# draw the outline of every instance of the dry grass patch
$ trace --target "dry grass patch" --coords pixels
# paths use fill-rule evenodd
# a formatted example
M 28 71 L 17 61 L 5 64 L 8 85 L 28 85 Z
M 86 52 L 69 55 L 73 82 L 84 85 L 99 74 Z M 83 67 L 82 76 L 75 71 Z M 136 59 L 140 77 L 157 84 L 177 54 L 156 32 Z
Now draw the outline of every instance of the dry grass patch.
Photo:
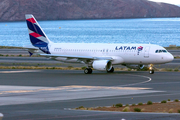
M 126 107 L 128 106 L 118 107 L 113 106 L 109 107 L 101 107 L 91 108 L 91 110 L 106 111 L 114 111 L 129 112 L 148 112 L 163 113 L 180 113 L 180 102 L 168 102 L 163 104 L 159 103 L 154 103 L 150 105 L 145 104 L 141 105 L 135 105 L 131 106 L 133 105 Z

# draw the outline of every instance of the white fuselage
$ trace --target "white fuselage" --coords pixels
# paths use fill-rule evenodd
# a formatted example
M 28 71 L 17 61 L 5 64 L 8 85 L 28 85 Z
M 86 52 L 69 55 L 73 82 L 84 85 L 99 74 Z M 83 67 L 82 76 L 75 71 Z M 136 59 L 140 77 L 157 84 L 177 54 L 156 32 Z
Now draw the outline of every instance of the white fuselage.
M 175 58 L 170 53 L 166 51 L 166 49 L 160 46 L 151 44 L 111 44 L 91 43 L 52 43 L 48 46 L 51 54 L 68 55 L 86 56 L 99 57 L 109 57 L 113 58 L 112 63 L 113 64 L 145 64 L 161 64 L 169 62 L 170 62 Z M 56 60 L 67 62 L 78 62 L 78 60 L 76 59 L 71 59 L 59 57 L 57 57 Z M 159 50 L 162 52 L 157 52 L 155 51 Z M 139 47 L 141 47 L 142 48 L 138 50 Z M 161 51 L 163 50 L 164 52 Z

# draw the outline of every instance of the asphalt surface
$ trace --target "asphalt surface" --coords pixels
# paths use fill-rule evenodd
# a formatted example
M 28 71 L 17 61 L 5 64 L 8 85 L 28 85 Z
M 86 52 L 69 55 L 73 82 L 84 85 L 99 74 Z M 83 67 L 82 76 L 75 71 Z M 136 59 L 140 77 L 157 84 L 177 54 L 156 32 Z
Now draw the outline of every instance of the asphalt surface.
M 51 120 L 68 119 L 68 120 L 75 119 L 111 119 L 142 120 L 149 120 L 153 119 L 162 120 L 176 120 L 180 119 L 180 114 L 145 113 L 135 113 L 113 112 L 87 111 L 75 110 L 71 109 L 81 106 L 87 107 L 110 106 L 117 103 L 130 104 L 142 102 L 145 103 L 148 101 L 159 102 L 163 100 L 171 99 L 172 100 L 180 98 L 180 79 L 180 72 L 155 72 L 155 74 L 151 75 L 146 72 L 117 72 L 110 74 L 103 72 L 95 71 L 90 75 L 85 75 L 83 71 L 43 70 L 0 70 L 0 113 L 4 114 L 3 120 L 40 120 L 47 119 Z M 81 67 L 86 65 L 80 64 L 60 63 L 59 61 L 55 61 L 44 57 L 6 57 L 2 56 L 0 60 L 1 65 L 6 66 L 19 65 L 13 63 L 25 63 L 20 66 L 38 65 L 39 66 L 50 66 L 69 67 L 67 66 Z M 27 51 L 20 49 L 0 49 L 0 54 L 7 55 L 28 55 Z M 180 68 L 180 59 L 176 59 L 170 63 L 155 66 L 161 68 Z M 169 50 L 175 56 L 179 56 L 180 52 L 179 50 Z M 118 68 L 123 66 L 114 66 Z
M 47 119 L 51 120 L 66 119 L 70 120 L 73 119 L 91 119 L 95 120 L 102 119 L 108 119 L 145 120 L 150 120 L 154 119 L 159 120 L 176 120 L 180 119 L 180 114 L 173 114 L 151 113 L 135 113 L 113 112 L 88 111 L 74 110 L 70 108 L 75 108 L 81 106 L 87 107 L 106 106 L 110 106 L 117 103 L 130 104 L 142 102 L 145 103 L 148 101 L 159 102 L 163 100 L 171 99 L 172 100 L 180 98 L 180 72 L 155 72 L 155 74 L 151 75 L 146 72 L 117 72 L 110 74 L 104 73 L 106 72 L 93 71 L 93 74 L 89 75 L 85 75 L 83 71 L 43 70 L 0 70 L 0 113 L 4 114 L 3 120 L 40 120 Z

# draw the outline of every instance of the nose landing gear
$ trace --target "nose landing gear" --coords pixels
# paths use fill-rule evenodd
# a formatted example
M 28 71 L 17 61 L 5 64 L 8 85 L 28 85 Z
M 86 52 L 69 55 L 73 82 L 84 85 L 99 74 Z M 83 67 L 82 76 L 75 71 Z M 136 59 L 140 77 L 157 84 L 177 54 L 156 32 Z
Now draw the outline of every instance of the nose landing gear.
M 154 74 L 154 71 L 153 66 L 154 65 L 150 64 L 149 69 L 149 74 Z

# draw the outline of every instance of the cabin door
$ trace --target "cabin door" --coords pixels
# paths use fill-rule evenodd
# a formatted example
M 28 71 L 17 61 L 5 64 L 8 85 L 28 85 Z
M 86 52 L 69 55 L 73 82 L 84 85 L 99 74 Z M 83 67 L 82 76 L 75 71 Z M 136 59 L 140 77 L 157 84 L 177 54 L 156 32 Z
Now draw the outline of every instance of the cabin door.
M 147 58 L 149 57 L 149 51 L 150 47 L 149 46 L 145 48 L 144 53 L 144 57 Z

